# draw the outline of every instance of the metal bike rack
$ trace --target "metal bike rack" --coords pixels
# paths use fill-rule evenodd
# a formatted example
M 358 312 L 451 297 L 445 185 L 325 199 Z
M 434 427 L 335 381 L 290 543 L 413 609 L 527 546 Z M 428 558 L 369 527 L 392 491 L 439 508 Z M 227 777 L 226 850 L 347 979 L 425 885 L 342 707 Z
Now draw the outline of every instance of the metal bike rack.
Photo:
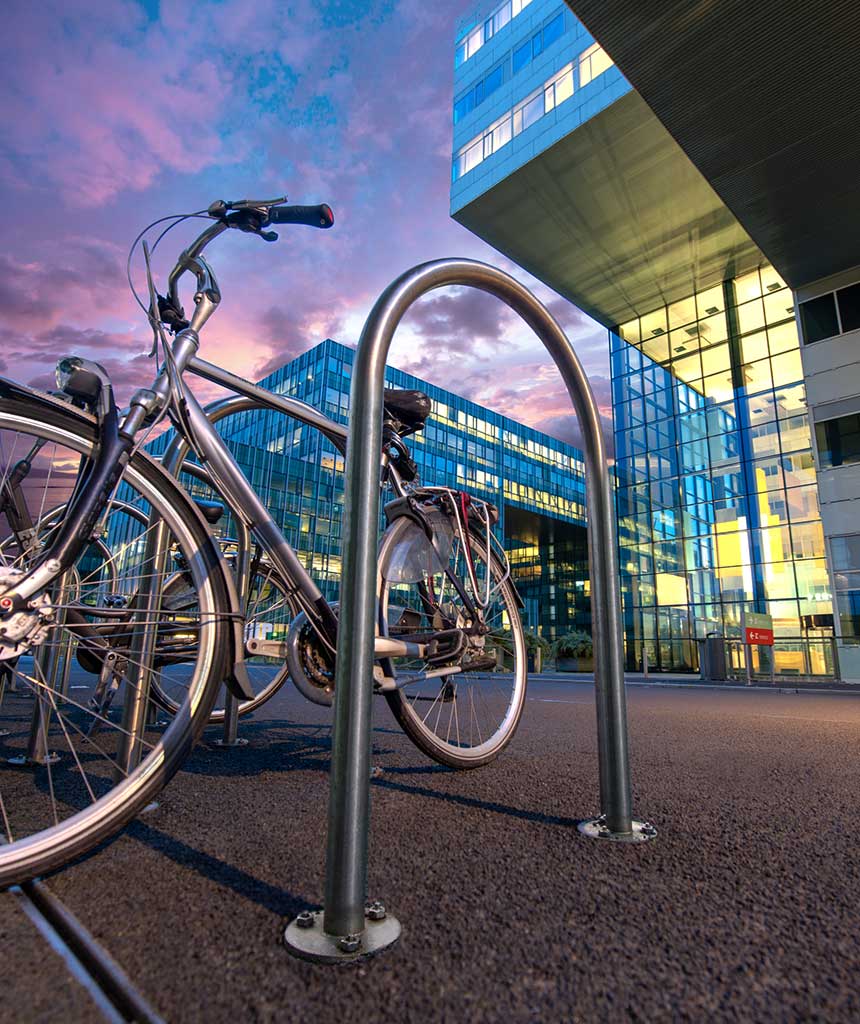
M 34 676 L 38 678 L 39 683 L 34 692 L 34 706 L 31 719 L 26 752 L 22 755 L 9 758 L 7 763 L 18 766 L 43 766 L 56 763 L 61 759 L 60 755 L 49 749 L 48 738 L 49 725 L 52 709 L 56 707 L 56 701 L 65 695 L 64 686 L 66 667 L 72 648 L 71 638 L 67 637 L 63 644 L 48 644 L 37 648 L 34 655 Z M 73 572 L 67 570 L 57 581 L 53 589 L 53 599 L 60 609 L 56 614 L 56 622 L 61 626 L 66 618 L 63 608 L 67 600 Z
M 358 343 L 353 366 L 346 465 L 341 588 L 337 652 L 324 911 L 303 913 L 288 926 L 284 940 L 294 955 L 320 962 L 341 963 L 378 952 L 397 941 L 401 928 L 379 901 L 366 905 L 369 826 L 371 722 L 374 637 L 376 629 L 377 538 L 379 506 L 379 454 L 381 449 L 385 362 L 396 328 L 411 305 L 428 291 L 447 286 L 472 286 L 502 299 L 535 331 L 554 360 L 565 383 L 584 436 L 589 519 L 588 541 L 591 582 L 601 815 L 578 826 L 586 836 L 631 842 L 645 841 L 657 834 L 653 826 L 632 819 L 620 602 L 612 490 L 599 414 L 589 382 L 567 337 L 544 306 L 519 282 L 496 268 L 471 260 L 446 259 L 425 263 L 406 272 L 388 286 L 370 312 Z
M 192 464 L 186 464 L 185 460 L 191 449 L 187 440 L 177 433 L 162 456 L 162 467 L 176 477 L 184 471 L 206 482 L 211 482 L 204 468 Z M 238 736 L 239 710 L 239 699 L 225 686 L 225 697 L 223 731 L 221 738 L 214 741 L 215 745 L 224 749 L 247 746 L 249 740 Z M 242 594 L 247 586 L 250 572 L 251 535 L 246 525 L 237 516 L 235 525 L 238 532 L 237 591 Z M 255 408 L 255 404 L 241 396 L 212 401 L 204 410 L 208 418 L 214 423 L 237 413 Z

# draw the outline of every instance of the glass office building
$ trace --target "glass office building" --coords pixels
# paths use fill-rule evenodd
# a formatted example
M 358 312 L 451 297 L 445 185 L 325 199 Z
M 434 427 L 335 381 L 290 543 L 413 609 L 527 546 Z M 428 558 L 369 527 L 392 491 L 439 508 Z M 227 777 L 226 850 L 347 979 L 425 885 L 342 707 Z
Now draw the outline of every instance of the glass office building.
M 774 618 L 776 672 L 819 675 L 832 673 L 832 607 L 792 293 L 768 265 L 618 326 L 610 335 L 616 455 L 618 528 L 628 667 L 641 666 L 643 649 L 652 667 L 679 672 L 697 666 L 696 640 L 714 634 L 740 639 L 743 612 L 767 613 Z
M 630 89 L 605 52 L 561 0 L 505 0 L 480 12 L 473 12 L 460 23 L 455 51 L 455 74 L 453 116 L 452 211 L 463 206 L 532 158 L 536 151 L 551 144 Z
M 792 291 L 606 52 L 566 5 L 550 0 L 494 4 L 490 0 L 464 17 L 455 39 L 451 211 L 454 218 L 609 329 L 616 459 L 619 550 L 627 668 L 683 672 L 699 669 L 699 639 L 723 635 L 733 669 L 742 671 L 741 634 L 745 613 L 772 615 L 776 642 L 772 666 L 777 674 L 826 676 L 834 673 L 832 602 Z M 768 652 L 753 646 L 751 671 L 769 674 Z
M 496 505 L 500 512 L 499 531 L 511 559 L 512 572 L 524 602 L 523 619 L 528 629 L 550 640 L 575 628 L 590 629 L 584 466 L 582 453 L 573 447 L 404 372 L 387 367 L 386 386 L 425 391 L 432 400 L 432 413 L 424 429 L 406 440 L 419 467 L 421 482 L 465 490 Z M 344 477 L 343 457 L 315 430 L 272 411 L 240 413 L 218 425 L 245 473 L 271 509 L 289 541 L 327 597 L 334 599 L 340 581 Z M 341 423 L 347 421 L 354 350 L 328 339 L 259 381 L 264 388 L 305 402 Z M 167 434 L 153 445 L 154 452 L 165 450 Z M 189 488 L 201 494 L 201 489 L 188 479 Z

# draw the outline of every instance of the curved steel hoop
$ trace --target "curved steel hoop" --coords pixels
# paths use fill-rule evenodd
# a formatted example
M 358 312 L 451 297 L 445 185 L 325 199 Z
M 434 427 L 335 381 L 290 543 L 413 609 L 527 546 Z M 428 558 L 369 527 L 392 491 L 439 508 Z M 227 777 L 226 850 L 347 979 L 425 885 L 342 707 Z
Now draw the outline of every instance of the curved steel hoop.
M 369 314 L 356 350 L 352 377 L 345 485 L 342 586 L 340 600 L 326 878 L 323 929 L 330 936 L 361 935 L 364 925 L 369 809 L 369 769 L 377 556 L 376 539 L 379 504 L 379 464 L 385 363 L 395 331 L 408 308 L 421 296 L 442 286 L 469 286 L 488 292 L 505 302 L 535 331 L 556 363 L 567 388 L 584 437 L 588 507 L 588 536 L 593 622 L 602 828 L 606 835 L 621 838 L 633 834 L 630 790 L 620 602 L 612 491 L 598 409 L 587 378 L 569 341 L 553 317 L 528 289 L 506 273 L 475 260 L 447 259 L 425 263 L 404 273 L 383 292 Z

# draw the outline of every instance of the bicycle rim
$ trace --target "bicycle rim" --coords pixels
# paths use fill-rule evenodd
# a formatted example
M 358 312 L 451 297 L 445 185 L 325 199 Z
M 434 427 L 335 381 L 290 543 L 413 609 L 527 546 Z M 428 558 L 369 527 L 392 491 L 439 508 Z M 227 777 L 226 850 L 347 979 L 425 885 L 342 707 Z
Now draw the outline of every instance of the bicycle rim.
M 525 644 L 514 589 L 495 556 L 482 557 L 483 541 L 475 536 L 472 551 L 478 585 L 483 597 L 488 571 L 494 596 L 485 616 L 489 629 L 479 649 L 451 661 L 451 672 L 403 685 L 403 680 L 429 671 L 440 671 L 439 664 L 406 657 L 390 659 L 400 689 L 384 694 L 401 727 L 422 751 L 439 762 L 455 768 L 475 768 L 491 762 L 513 738 L 524 707 L 527 681 Z M 387 578 L 388 568 L 398 562 L 398 547 L 417 526 L 405 519 L 397 521 L 382 541 L 379 563 L 379 599 L 380 633 L 409 641 L 410 635 L 428 634 L 441 627 L 427 611 L 426 595 L 432 593 L 448 619 L 463 626 L 466 616 L 462 601 L 445 577 L 440 562 L 431 556 L 419 579 L 404 584 Z M 457 540 L 446 563 L 470 596 L 474 597 L 466 571 L 465 556 Z M 497 664 L 474 671 L 455 671 L 479 656 L 489 661 L 490 651 Z
M 106 524 L 113 543 L 86 549 L 62 588 L 51 591 L 56 620 L 42 640 L 14 658 L 0 662 L 4 675 L 0 720 L 0 802 L 0 886 L 15 883 L 56 868 L 110 836 L 150 801 L 178 769 L 206 722 L 227 662 L 218 624 L 228 605 L 216 550 L 199 516 L 173 481 L 145 456 L 136 455 L 126 469 L 121 490 L 140 507 L 158 512 L 170 542 L 169 557 L 178 557 L 197 594 L 197 607 L 171 619 L 158 617 L 158 645 L 169 644 L 175 656 L 162 668 L 135 659 L 134 640 L 147 613 L 134 609 L 134 596 L 151 569 L 141 557 L 151 525 L 123 532 L 114 522 Z M 37 440 L 42 443 L 23 487 L 38 541 L 50 544 L 45 510 L 67 501 L 81 458 L 90 452 L 95 441 L 93 419 L 34 396 L 32 401 L 0 392 L 0 487 L 5 487 L 11 469 Z M 142 755 L 138 766 L 123 772 L 124 703 L 144 679 L 160 673 L 185 681 L 185 698 L 167 730 L 150 721 L 142 737 Z M 28 551 L 6 515 L 0 517 L 0 573 L 25 568 L 38 551 Z M 115 674 L 106 671 L 108 647 L 121 659 Z M 109 559 L 114 572 L 103 573 Z

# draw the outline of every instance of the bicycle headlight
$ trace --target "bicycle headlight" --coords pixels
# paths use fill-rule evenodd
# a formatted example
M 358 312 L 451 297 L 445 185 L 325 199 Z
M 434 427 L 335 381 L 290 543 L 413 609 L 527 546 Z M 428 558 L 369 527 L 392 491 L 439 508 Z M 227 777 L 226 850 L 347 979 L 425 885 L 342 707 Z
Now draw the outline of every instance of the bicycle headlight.
M 109 387 L 109 379 L 102 365 L 80 357 L 64 357 L 56 366 L 56 377 L 58 388 L 76 400 L 94 407 L 101 395 L 104 387 Z
M 77 357 L 67 357 L 62 359 L 56 364 L 55 375 L 58 390 L 66 391 L 72 376 L 79 367 L 81 360 Z

